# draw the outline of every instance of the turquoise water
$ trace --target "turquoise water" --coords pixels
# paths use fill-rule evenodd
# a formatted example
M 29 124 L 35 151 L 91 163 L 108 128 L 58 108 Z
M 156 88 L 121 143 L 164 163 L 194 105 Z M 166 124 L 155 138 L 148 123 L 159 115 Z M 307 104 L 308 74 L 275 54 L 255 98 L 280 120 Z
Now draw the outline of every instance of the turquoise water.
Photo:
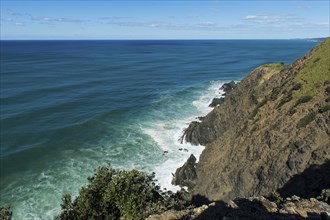
M 200 146 L 192 146 L 178 141 L 184 128 L 198 116 L 204 115 L 212 109 L 207 107 L 214 96 L 219 96 L 219 87 L 225 82 L 232 80 L 238 81 L 259 65 L 271 62 L 291 63 L 318 43 L 305 40 L 208 40 L 206 41 L 1 41 L 1 186 L 1 205 L 8 203 L 12 204 L 15 219 L 51 219 L 59 211 L 61 196 L 64 192 L 70 192 L 76 195 L 80 187 L 87 182 L 86 178 L 100 165 L 110 164 L 115 167 L 128 169 L 135 168 L 149 172 L 155 172 L 161 186 L 173 190 L 177 188 L 170 185 L 171 175 L 192 153 L 199 155 L 204 148 Z M 185 147 L 188 151 L 179 151 Z

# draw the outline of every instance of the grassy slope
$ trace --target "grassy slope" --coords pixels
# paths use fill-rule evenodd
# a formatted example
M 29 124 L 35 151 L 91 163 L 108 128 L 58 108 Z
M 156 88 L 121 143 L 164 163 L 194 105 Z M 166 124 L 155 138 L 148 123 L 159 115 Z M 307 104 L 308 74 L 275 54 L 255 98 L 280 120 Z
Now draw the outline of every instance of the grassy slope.
M 317 47 L 312 56 L 308 58 L 307 64 L 297 75 L 294 80 L 297 83 L 302 83 L 302 89 L 295 91 L 293 95 L 294 99 L 297 99 L 302 96 L 313 96 L 317 93 L 318 87 L 323 86 L 325 81 L 330 81 L 330 38 L 323 42 L 321 47 Z

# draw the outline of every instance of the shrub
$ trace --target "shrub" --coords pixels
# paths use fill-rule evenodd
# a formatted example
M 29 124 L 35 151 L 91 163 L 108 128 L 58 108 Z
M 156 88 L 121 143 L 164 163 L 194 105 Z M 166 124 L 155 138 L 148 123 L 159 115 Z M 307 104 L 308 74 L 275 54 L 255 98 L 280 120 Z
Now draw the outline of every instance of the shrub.
M 295 83 L 292 88 L 292 90 L 297 91 L 295 90 L 299 90 L 302 86 L 302 84 L 300 83 Z
M 272 192 L 269 198 L 271 202 L 272 201 L 274 202 L 278 205 L 280 205 L 284 200 L 280 194 L 278 192 L 274 191 L 275 192 Z
M 251 113 L 250 115 L 250 119 L 254 118 L 258 112 L 260 107 L 261 107 L 266 104 L 268 100 L 267 97 L 265 98 L 260 102 L 258 103 L 257 104 L 255 108 Z
M 325 202 L 329 204 L 330 204 L 330 189 L 323 189 L 320 195 L 320 196 L 317 197 L 317 199 Z
M 330 110 L 330 105 L 326 105 L 322 107 L 319 109 L 319 112 L 322 113 L 326 112 Z
M 315 120 L 316 114 L 315 112 L 312 112 L 310 113 L 301 119 L 300 120 L 297 124 L 297 128 L 305 127 L 306 126 L 311 122 Z
M 303 96 L 299 98 L 296 102 L 294 106 L 296 107 L 297 106 L 303 103 L 309 102 L 312 98 L 312 96 Z
M 155 184 L 154 174 L 150 175 L 136 170 L 128 171 L 119 170 L 106 167 L 100 167 L 92 177 L 88 178 L 88 186 L 82 187 L 77 197 L 73 202 L 70 194 L 63 195 L 61 204 L 62 212 L 55 219 L 61 220 L 90 219 L 143 219 L 152 214 L 171 208 L 180 209 L 184 207 L 186 203 L 180 196 L 169 191 L 164 192 Z
M 287 96 L 281 100 L 277 107 L 278 108 L 279 108 L 285 104 L 286 103 L 292 100 L 292 92 L 289 92 Z
M 12 213 L 10 205 L 5 205 L 1 207 L 0 208 L 0 219 L 3 220 L 10 220 L 12 217 Z
M 270 98 L 271 100 L 275 100 L 280 92 L 281 88 L 279 87 L 274 88 L 272 90 L 272 94 L 271 92 Z
M 330 86 L 326 87 L 325 92 L 326 95 L 330 95 L 330 87 L 328 87 Z
M 296 113 L 296 108 L 294 107 L 292 107 L 289 112 L 290 115 L 292 115 Z

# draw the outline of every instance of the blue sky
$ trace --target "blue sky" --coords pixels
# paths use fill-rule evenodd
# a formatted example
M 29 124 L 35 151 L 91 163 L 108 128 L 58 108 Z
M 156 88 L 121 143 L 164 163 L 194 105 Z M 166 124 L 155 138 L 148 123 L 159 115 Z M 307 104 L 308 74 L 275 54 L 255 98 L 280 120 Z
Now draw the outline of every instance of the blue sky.
M 1 39 L 277 39 L 325 37 L 329 36 L 329 0 L 314 0 L 296 1 L 288 0 L 268 1 L 264 0 L 250 1 L 197 0 L 193 1 L 185 0 L 181 1 L 171 0 L 164 1 L 154 0 L 144 1 L 140 0 L 130 1 L 125 0 L 119 1 L 112 0 L 108 1 L 91 1 L 39 0 L 33 1 L 1 0 Z

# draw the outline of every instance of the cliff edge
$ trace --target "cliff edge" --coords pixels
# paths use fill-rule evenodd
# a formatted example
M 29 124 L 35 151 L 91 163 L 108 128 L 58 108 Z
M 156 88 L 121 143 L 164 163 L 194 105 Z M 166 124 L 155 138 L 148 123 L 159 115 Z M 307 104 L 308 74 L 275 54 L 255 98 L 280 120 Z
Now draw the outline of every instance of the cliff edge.
M 330 39 L 328 38 L 304 56 L 288 66 L 281 64 L 268 64 L 260 66 L 253 71 L 234 88 L 201 122 L 192 122 L 185 132 L 184 140 L 193 144 L 201 144 L 206 146 L 196 167 L 196 180 L 188 180 L 195 185 L 189 187 L 192 195 L 205 197 L 209 200 L 221 200 L 228 201 L 237 197 L 246 198 L 253 196 L 268 195 L 277 190 L 284 196 L 298 195 L 304 199 L 319 194 L 323 188 L 330 188 L 330 62 Z

